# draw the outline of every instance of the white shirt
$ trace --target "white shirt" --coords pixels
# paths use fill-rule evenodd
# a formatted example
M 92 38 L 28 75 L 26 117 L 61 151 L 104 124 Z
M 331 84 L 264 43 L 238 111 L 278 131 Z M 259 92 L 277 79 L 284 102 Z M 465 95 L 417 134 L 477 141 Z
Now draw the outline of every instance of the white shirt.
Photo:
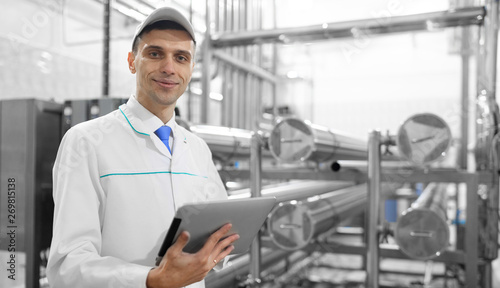
M 53 236 L 47 272 L 49 283 L 52 288 L 67 287 L 145 287 L 145 282 L 176 209 L 184 204 L 227 198 L 226 192 L 211 158 L 210 150 L 204 141 L 178 125 L 171 119 L 168 123 L 173 132 L 173 156 L 153 132 L 164 123 L 131 97 L 128 102 L 115 111 L 102 117 L 76 125 L 66 133 L 60 145 L 54 168 L 54 197 L 55 207 Z M 205 287 L 203 281 L 188 287 Z

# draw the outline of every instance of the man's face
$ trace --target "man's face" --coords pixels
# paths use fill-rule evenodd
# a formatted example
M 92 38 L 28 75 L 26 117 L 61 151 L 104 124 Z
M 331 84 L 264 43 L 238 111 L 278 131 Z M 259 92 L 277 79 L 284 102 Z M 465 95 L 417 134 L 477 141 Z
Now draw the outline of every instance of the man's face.
M 177 100 L 184 92 L 191 78 L 194 65 L 194 44 L 188 33 L 184 31 L 172 30 L 153 30 L 141 36 L 136 55 L 130 51 L 128 59 L 130 72 L 136 74 L 137 90 L 137 100 L 146 108 L 154 113 L 169 107 L 173 110 Z

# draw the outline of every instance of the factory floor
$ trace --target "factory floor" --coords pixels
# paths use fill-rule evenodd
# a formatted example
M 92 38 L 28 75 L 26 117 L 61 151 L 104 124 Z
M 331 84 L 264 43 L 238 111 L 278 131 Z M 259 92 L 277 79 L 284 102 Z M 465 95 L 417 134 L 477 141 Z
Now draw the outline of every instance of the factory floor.
M 296 274 L 296 278 L 283 287 L 292 288 L 334 288 L 332 287 L 360 288 L 365 287 L 366 272 L 362 268 L 362 256 L 335 254 L 323 254 L 309 267 Z M 446 285 L 443 277 L 445 270 L 444 265 L 437 263 L 431 266 L 432 273 L 436 279 L 431 280 L 430 285 L 424 286 L 425 278 L 424 280 L 425 269 L 429 267 L 425 263 L 406 260 L 390 259 L 381 259 L 380 264 L 379 287 L 409 287 L 413 288 L 420 287 L 458 287 L 454 280 L 449 280 Z
M 362 260 L 361 256 L 353 255 L 326 253 L 317 253 L 299 263 L 294 264 L 300 266 L 292 273 L 281 279 L 273 279 L 273 281 L 265 281 L 261 288 L 365 288 L 365 283 L 366 273 L 362 268 Z M 432 267 L 428 264 L 421 261 L 404 260 L 396 259 L 381 259 L 380 266 L 379 288 L 422 288 L 441 288 L 445 287 L 450 288 L 464 287 L 455 279 L 446 279 L 445 266 L 441 263 L 432 263 Z M 4 277 L 0 280 L 0 287 L 24 288 L 23 280 L 25 277 L 24 269 L 18 269 L 18 281 L 11 281 Z M 497 258 L 492 264 L 492 288 L 500 287 L 500 259 Z M 429 285 L 425 285 L 426 280 L 424 276 L 426 267 L 432 270 L 432 278 L 428 280 Z M 49 287 L 45 278 L 40 287 Z M 4 256 L 0 250 L 0 260 Z M 19 268 L 25 268 L 21 264 Z M 292 265 L 291 270 L 295 268 Z M 20 260 L 24 260 L 23 256 Z
M 339 227 L 335 233 L 319 237 L 309 246 L 300 251 L 291 251 L 289 257 L 292 261 L 283 265 L 274 265 L 263 272 L 262 276 L 263 284 L 258 288 L 363 288 L 373 287 L 365 284 L 367 274 L 364 265 L 364 250 L 355 248 L 364 246 L 362 230 L 354 228 L 344 229 L 342 234 Z M 395 252 L 401 259 L 389 258 L 380 258 L 379 267 L 378 287 L 383 288 L 461 288 L 466 287 L 464 265 L 431 261 L 412 260 Z M 500 261 L 498 257 L 491 265 L 492 275 L 490 288 L 500 288 Z M 397 250 L 393 237 L 383 238 L 383 248 L 389 250 L 391 245 Z M 484 288 L 482 287 L 469 287 L 473 288 Z M 232 287 L 241 287 L 236 285 Z
M 302 269 L 287 279 L 286 283 L 268 285 L 268 288 L 361 288 L 365 287 L 366 272 L 361 269 L 362 261 L 361 256 L 351 255 L 333 254 L 327 253 L 320 256 L 306 268 Z M 379 288 L 425 288 L 454 288 L 465 287 L 460 281 L 464 281 L 462 274 L 458 273 L 460 279 L 451 276 L 458 270 L 452 271 L 454 267 L 446 266 L 442 263 L 395 259 L 381 259 L 380 263 Z M 498 259 L 492 263 L 492 288 L 500 287 L 500 260 Z M 426 279 L 425 274 L 426 269 L 433 272 L 428 274 Z
M 350 254 L 341 254 L 344 249 L 342 245 L 354 245 L 363 243 L 361 234 L 342 234 L 336 233 L 317 242 L 310 256 L 290 266 L 289 272 L 282 276 L 269 282 L 269 286 L 263 288 L 364 288 L 367 276 L 363 256 Z M 380 258 L 379 267 L 379 288 L 397 288 L 457 288 L 465 287 L 465 271 L 457 264 L 447 264 L 431 261 L 423 261 L 407 259 Z M 492 271 L 491 288 L 500 288 L 500 257 L 492 262 Z M 386 239 L 387 246 L 394 244 L 391 236 Z M 345 231 L 356 231 L 356 229 L 348 229 Z

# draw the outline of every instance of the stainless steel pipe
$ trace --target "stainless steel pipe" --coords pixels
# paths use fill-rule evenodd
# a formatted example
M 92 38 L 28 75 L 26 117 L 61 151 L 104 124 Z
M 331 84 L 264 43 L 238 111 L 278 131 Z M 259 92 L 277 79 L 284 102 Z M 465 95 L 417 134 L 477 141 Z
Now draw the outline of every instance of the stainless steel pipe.
M 445 250 L 449 243 L 449 229 L 447 221 L 446 208 L 448 198 L 447 197 L 446 184 L 429 183 L 417 200 L 399 217 L 395 230 L 395 239 L 401 250 L 407 255 L 412 258 L 425 260 L 434 258 L 438 256 Z
M 274 127 L 269 137 L 269 149 L 274 157 L 284 162 L 292 162 L 310 160 L 320 162 L 332 160 L 358 160 L 367 159 L 367 142 L 348 135 L 342 132 L 338 132 L 309 122 L 294 118 L 288 118 L 286 119 L 280 119 Z
M 233 287 L 238 287 L 238 276 L 247 276 L 250 269 L 250 256 L 246 254 L 230 260 L 225 268 L 217 271 L 211 271 L 205 279 L 206 288 Z M 273 268 L 279 262 L 287 259 L 292 263 L 302 259 L 308 255 L 304 252 L 298 251 L 292 254 L 288 251 L 279 250 L 273 251 L 268 249 L 264 249 L 262 255 L 262 264 L 261 268 L 264 272 Z
M 238 31 L 238 33 L 221 33 L 213 35 L 211 43 L 215 47 L 225 47 L 256 44 L 271 43 L 280 43 L 294 41 L 304 41 L 325 40 L 335 38 L 355 37 L 361 35 L 369 35 L 395 33 L 434 29 L 459 26 L 476 25 L 482 24 L 485 14 L 484 7 L 470 7 L 453 10 L 401 16 L 394 16 L 389 19 L 380 18 L 376 19 L 368 19 L 331 23 L 327 23 L 316 25 L 303 27 L 285 28 L 270 30 L 250 31 Z
M 269 186 L 261 191 L 262 196 L 271 197 L 276 197 L 278 203 L 288 201 L 305 199 L 317 195 L 349 187 L 355 185 L 351 182 L 329 181 L 302 181 L 291 183 Z M 242 189 L 240 190 L 232 191 L 229 197 L 231 199 L 251 198 L 250 189 Z
M 203 139 L 209 147 L 213 155 L 217 158 L 224 160 L 244 158 L 250 159 L 251 149 L 251 143 L 252 131 L 242 129 L 207 125 L 191 125 L 190 128 L 191 132 Z M 269 151 L 263 149 L 262 156 L 267 157 L 271 157 Z
M 339 224 L 344 220 L 359 214 L 365 210 L 367 201 L 367 184 L 354 186 L 323 194 L 310 197 L 302 201 L 293 200 L 288 202 L 282 202 L 277 205 L 270 214 L 267 221 L 267 226 L 270 238 L 273 243 L 280 248 L 288 251 L 301 249 L 307 246 L 314 238 Z M 392 190 L 392 185 L 386 184 L 383 190 L 384 192 Z
M 258 78 L 266 80 L 272 83 L 277 83 L 279 79 L 277 76 L 258 66 L 254 64 L 248 63 L 235 57 L 221 51 L 213 51 L 213 56 L 237 69 L 242 70 L 258 77 Z
M 237 156 L 250 158 L 251 136 L 251 131 L 241 129 L 206 125 L 192 125 L 190 128 L 191 132 L 203 139 L 208 145 L 214 156 L 224 158 L 232 158 Z

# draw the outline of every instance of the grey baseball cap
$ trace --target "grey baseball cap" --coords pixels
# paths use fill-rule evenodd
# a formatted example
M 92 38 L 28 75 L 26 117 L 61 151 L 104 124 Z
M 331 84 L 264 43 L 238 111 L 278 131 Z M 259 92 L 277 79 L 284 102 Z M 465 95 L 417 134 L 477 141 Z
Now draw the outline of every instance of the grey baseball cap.
M 156 22 L 163 21 L 170 21 L 175 22 L 182 26 L 190 35 L 194 42 L 196 42 L 194 30 L 191 24 L 187 18 L 177 10 L 173 8 L 169 7 L 162 7 L 155 10 L 137 27 L 133 38 L 132 45 L 133 46 L 138 37 L 144 29 L 146 27 Z

